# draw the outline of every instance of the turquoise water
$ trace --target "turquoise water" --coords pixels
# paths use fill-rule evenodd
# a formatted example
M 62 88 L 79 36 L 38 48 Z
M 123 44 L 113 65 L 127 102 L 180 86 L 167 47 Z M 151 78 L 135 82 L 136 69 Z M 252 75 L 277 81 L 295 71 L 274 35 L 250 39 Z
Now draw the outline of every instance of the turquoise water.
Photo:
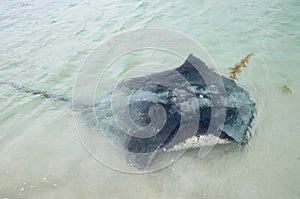
M 77 135 L 70 106 L 65 104 L 17 92 L 13 89 L 5 86 L 0 87 L 0 198 L 156 198 L 300 198 L 300 163 L 299 132 L 300 108 L 299 104 L 300 70 L 300 2 L 296 0 L 250 1 L 151 1 L 104 1 L 94 2 L 73 0 L 69 2 L 53 1 L 12 1 L 2 0 L 0 8 L 0 81 L 11 81 L 35 89 L 47 90 L 52 93 L 70 96 L 80 68 L 87 58 L 100 43 L 117 33 L 133 29 L 153 26 L 175 30 L 193 39 L 205 48 L 222 75 L 228 76 L 228 68 L 252 51 L 255 55 L 239 76 L 238 84 L 247 90 L 257 105 L 257 113 L 251 133 L 252 137 L 246 146 L 218 146 L 204 159 L 198 159 L 198 150 L 189 151 L 178 161 L 163 170 L 145 175 L 131 175 L 118 172 L 99 164 L 86 152 Z M 286 84 L 293 93 L 283 93 L 281 89 Z M 122 68 L 114 73 L 127 72 L 128 68 Z

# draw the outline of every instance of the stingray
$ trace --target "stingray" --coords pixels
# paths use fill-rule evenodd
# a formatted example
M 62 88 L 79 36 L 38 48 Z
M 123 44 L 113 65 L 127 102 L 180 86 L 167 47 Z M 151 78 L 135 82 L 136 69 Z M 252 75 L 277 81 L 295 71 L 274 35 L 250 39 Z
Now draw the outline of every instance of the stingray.
M 235 142 L 241 144 L 247 144 L 249 137 L 249 129 L 254 118 L 255 104 L 251 99 L 249 93 L 235 83 L 236 82 L 217 73 L 209 67 L 203 61 L 190 54 L 182 65 L 174 69 L 139 77 L 124 80 L 119 83 L 114 91 L 99 99 L 94 106 L 102 133 L 111 139 L 114 145 L 125 151 L 129 152 L 127 159 L 128 163 L 139 169 L 144 170 L 149 167 L 159 151 L 168 152 L 198 147 L 203 147 L 216 144 L 223 144 Z M 29 89 L 10 82 L 1 82 L 1 84 L 9 85 L 20 91 L 43 97 L 67 102 L 73 99 L 56 95 L 43 91 Z

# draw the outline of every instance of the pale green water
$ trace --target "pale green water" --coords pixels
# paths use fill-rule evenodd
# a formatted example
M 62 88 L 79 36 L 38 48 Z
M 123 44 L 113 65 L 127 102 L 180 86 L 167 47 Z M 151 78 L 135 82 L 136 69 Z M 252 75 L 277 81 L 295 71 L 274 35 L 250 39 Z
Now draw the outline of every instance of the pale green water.
M 228 68 L 250 52 L 256 53 L 240 76 L 239 85 L 247 89 L 257 105 L 257 113 L 250 142 L 244 147 L 216 147 L 210 155 L 204 159 L 199 159 L 197 150 L 188 152 L 177 162 L 164 170 L 146 175 L 129 175 L 112 170 L 100 164 L 89 156 L 77 137 L 70 108 L 64 104 L 17 92 L 9 87 L 0 87 L 0 198 L 222 198 L 300 198 L 300 149 L 299 145 L 300 137 L 300 95 L 299 91 L 300 59 L 300 2 L 296 0 L 258 1 L 163 1 L 111 1 L 93 2 L 73 0 L 69 3 L 57 1 L 9 1 L 3 0 L 0 5 L 0 81 L 13 81 L 21 85 L 36 89 L 47 90 L 53 93 L 71 96 L 74 83 L 81 65 L 88 56 L 100 43 L 115 33 L 136 28 L 152 26 L 174 29 L 190 37 L 204 46 L 222 74 L 228 75 Z M 282 94 L 281 85 L 287 85 L 292 89 L 292 94 Z

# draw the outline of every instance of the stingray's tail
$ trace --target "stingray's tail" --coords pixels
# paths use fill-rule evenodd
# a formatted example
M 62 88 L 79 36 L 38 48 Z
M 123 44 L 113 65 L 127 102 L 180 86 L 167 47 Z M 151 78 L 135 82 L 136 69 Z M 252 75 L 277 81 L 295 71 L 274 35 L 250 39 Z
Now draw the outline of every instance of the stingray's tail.
M 4 85 L 7 86 L 13 87 L 15 89 L 20 92 L 27 93 L 34 95 L 39 95 L 44 98 L 56 100 L 61 101 L 71 101 L 71 98 L 66 97 L 59 95 L 49 93 L 45 91 L 40 90 L 36 90 L 30 89 L 26 87 L 15 84 L 17 83 L 11 82 L 1 82 L 0 80 L 0 86 Z

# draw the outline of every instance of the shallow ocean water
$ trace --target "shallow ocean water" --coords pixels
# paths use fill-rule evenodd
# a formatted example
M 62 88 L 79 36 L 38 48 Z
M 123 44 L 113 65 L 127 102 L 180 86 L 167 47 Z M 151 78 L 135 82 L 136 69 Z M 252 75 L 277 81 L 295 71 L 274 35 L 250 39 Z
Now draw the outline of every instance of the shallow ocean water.
M 162 170 L 144 175 L 135 175 L 118 172 L 101 164 L 91 157 L 80 142 L 74 124 L 71 105 L 17 92 L 12 87 L 0 86 L 0 198 L 167 198 L 300 198 L 300 144 L 300 104 L 299 81 L 300 69 L 300 3 L 296 0 L 254 1 L 207 1 L 81 1 L 73 0 L 68 2 L 54 1 L 14 1 L 3 0 L 0 5 L 0 81 L 11 81 L 35 89 L 46 90 L 52 93 L 70 96 L 80 68 L 87 58 L 100 43 L 117 33 L 133 29 L 153 26 L 175 30 L 193 39 L 205 48 L 221 74 L 228 76 L 228 68 L 252 51 L 255 55 L 239 76 L 238 84 L 247 90 L 256 103 L 257 113 L 251 131 L 251 137 L 247 145 L 216 146 L 210 154 L 201 160 L 198 156 L 198 150 L 187 151 L 176 163 Z M 293 93 L 283 93 L 281 89 L 286 84 Z M 150 73 L 152 68 L 144 68 Z

